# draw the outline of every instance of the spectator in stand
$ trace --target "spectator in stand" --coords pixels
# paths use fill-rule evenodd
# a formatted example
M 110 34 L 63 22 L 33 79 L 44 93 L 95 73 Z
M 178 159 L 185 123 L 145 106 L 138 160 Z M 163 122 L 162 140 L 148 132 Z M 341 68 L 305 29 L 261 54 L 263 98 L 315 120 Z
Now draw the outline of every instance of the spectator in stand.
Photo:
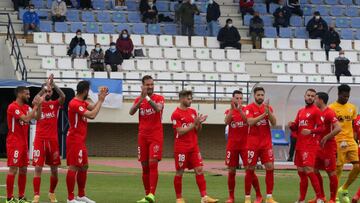
M 334 64 L 335 62 L 335 74 L 337 78 L 337 81 L 340 82 L 340 77 L 341 75 L 348 76 L 352 76 L 351 72 L 349 70 L 349 66 L 350 60 L 344 56 L 344 51 L 342 50 L 340 51 L 339 52 L 339 57 L 336 58 Z
M 314 39 L 318 38 L 323 39 L 326 32 L 327 32 L 328 28 L 326 21 L 321 18 L 320 13 L 319 11 L 315 11 L 314 14 L 313 18 L 307 23 L 306 29 L 309 33 L 309 37 L 312 39 Z
M 270 13 L 270 5 L 271 3 L 280 4 L 281 5 L 280 1 L 279 3 L 280 0 L 265 0 L 266 5 L 267 13 Z
M 211 36 L 216 36 L 218 33 L 218 20 L 221 14 L 219 4 L 218 4 L 213 0 L 208 0 L 207 12 L 206 17 L 207 23 L 207 27 L 208 35 Z
M 238 49 L 241 50 L 241 43 L 239 42 L 241 38 L 241 37 L 236 27 L 234 27 L 232 23 L 232 19 L 227 19 L 226 21 L 226 25 L 222 28 L 220 30 L 218 34 L 217 39 L 220 43 L 220 48 L 223 49 L 226 47 L 233 47 Z
M 291 14 L 290 10 L 286 7 L 283 6 L 282 1 L 280 1 L 280 7 L 279 7 L 275 10 L 273 14 L 274 18 L 274 22 L 273 26 L 276 27 L 277 31 L 278 36 L 279 34 L 279 28 L 282 27 L 288 27 L 290 23 L 289 21 L 290 21 Z
M 91 52 L 90 57 L 90 61 L 91 63 L 90 68 L 94 71 L 104 71 L 104 51 L 102 49 L 100 44 L 98 42 L 95 46 L 95 47 Z
M 119 50 L 121 54 L 123 59 L 128 59 L 133 56 L 132 55 L 132 54 L 134 47 L 133 43 L 128 32 L 129 31 L 125 29 L 123 30 L 122 30 L 119 36 L 119 37 L 116 42 L 116 46 L 117 50 Z
M 193 36 L 194 34 L 194 17 L 195 13 L 197 15 L 201 14 L 194 1 L 195 0 L 185 0 L 181 5 L 178 11 L 178 15 L 180 19 L 181 25 L 181 33 L 182 35 Z
M 250 21 L 249 31 L 251 38 L 253 46 L 253 49 L 256 49 L 256 43 L 258 39 L 260 42 L 261 43 L 261 40 L 264 36 L 264 23 L 260 16 L 258 12 L 255 12 L 253 17 Z M 261 48 L 261 44 L 260 45 Z
M 87 53 L 86 48 L 87 48 L 85 40 L 82 37 L 81 29 L 76 31 L 76 36 L 73 38 L 72 39 L 70 43 L 69 49 L 67 54 L 70 56 L 72 56 L 74 58 L 85 58 L 87 55 L 88 57 L 88 51 Z
M 92 10 L 92 4 L 91 0 L 80 0 L 79 5 L 81 9 L 86 10 Z
M 332 24 L 329 28 L 329 29 L 325 34 L 322 42 L 325 46 L 325 49 L 327 60 L 329 59 L 329 53 L 330 49 L 333 49 L 337 51 L 340 51 L 342 48 L 339 46 L 341 41 L 338 32 L 336 32 L 334 27 Z
M 291 14 L 295 14 L 299 16 L 303 16 L 303 12 L 300 6 L 299 0 L 287 0 L 287 8 L 290 10 Z
M 66 19 L 67 6 L 65 2 L 61 0 L 57 0 L 53 1 L 51 9 L 52 17 L 52 19 L 53 23 L 58 22 L 64 22 Z
M 40 31 L 39 28 L 40 22 L 38 14 L 35 11 L 34 5 L 32 4 L 29 5 L 29 10 L 24 13 L 23 16 L 23 27 L 24 35 L 27 35 L 29 30 L 31 30 L 35 32 L 39 32 Z
M 180 23 L 180 19 L 181 21 L 179 14 L 179 10 L 182 4 L 182 0 L 178 0 L 178 4 L 177 2 L 174 6 L 175 17 L 175 21 L 176 23 Z
M 142 15 L 142 21 L 148 24 L 153 24 L 157 23 L 157 15 L 158 13 L 157 8 L 153 1 L 154 0 L 147 0 L 147 2 L 145 3 L 140 3 L 140 8 L 139 8 Z
M 19 7 L 23 7 L 24 8 L 28 7 L 29 3 L 29 0 L 12 0 L 14 8 L 15 11 L 19 11 Z
M 291 133 L 290 140 L 290 144 L 289 155 L 287 160 L 288 162 L 292 162 L 293 160 L 293 158 L 296 146 L 297 139 L 297 135 L 296 132 L 292 131 Z
M 110 43 L 110 47 L 105 53 L 105 62 L 106 68 L 109 73 L 112 72 L 121 71 L 122 67 L 121 66 L 123 62 L 123 59 L 121 54 L 119 50 L 117 50 L 116 46 L 117 45 L 113 42 Z
M 248 13 L 251 15 L 253 15 L 255 11 L 254 10 L 253 8 L 254 4 L 254 0 L 240 0 L 240 11 L 242 15 L 242 20 L 244 20 L 244 16 Z

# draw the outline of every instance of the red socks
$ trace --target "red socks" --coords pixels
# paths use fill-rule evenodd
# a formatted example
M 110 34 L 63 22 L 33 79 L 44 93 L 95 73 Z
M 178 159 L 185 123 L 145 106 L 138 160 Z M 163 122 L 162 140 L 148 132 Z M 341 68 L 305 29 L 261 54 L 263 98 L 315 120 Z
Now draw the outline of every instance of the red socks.
M 228 183 L 229 197 L 233 199 L 234 199 L 234 195 L 235 185 L 236 184 L 235 181 L 236 173 L 232 172 L 229 172 L 228 175 Z
M 68 200 L 73 200 L 74 198 L 74 191 L 76 175 L 77 172 L 72 170 L 68 170 L 67 172 L 66 181 L 68 193 Z
M 319 182 L 318 178 L 317 177 L 314 172 L 310 172 L 312 173 L 308 173 L 307 175 L 309 178 L 316 194 L 317 199 L 318 198 L 322 198 L 321 193 Z
M 256 196 L 259 197 L 263 196 L 261 194 L 261 192 L 259 182 L 257 175 L 256 175 L 254 171 L 252 182 L 252 185 L 254 188 L 256 192 Z
M 203 174 L 199 175 L 196 175 L 196 182 L 198 186 L 200 193 L 201 197 L 203 197 L 207 195 L 206 190 L 206 182 Z
M 182 176 L 179 176 L 175 175 L 174 180 L 174 185 L 176 196 L 177 199 L 182 198 Z
M 9 199 L 13 197 L 13 191 L 14 185 L 15 175 L 11 174 L 7 174 L 6 182 L 7 198 Z
M 34 195 L 40 195 L 40 191 L 41 177 L 35 177 L 34 176 L 33 181 Z
M 58 177 L 56 176 L 51 175 L 50 178 L 50 187 L 49 191 L 50 193 L 54 193 L 54 191 L 57 185 L 58 181 Z
M 251 187 L 253 180 L 253 178 L 255 174 L 254 175 L 254 170 L 246 170 L 245 179 L 245 195 L 250 195 L 251 193 Z
M 335 203 L 336 199 L 337 192 L 338 186 L 338 180 L 337 175 L 333 175 L 329 177 L 330 181 L 330 199 L 334 201 Z M 357 194 L 360 194 L 359 191 L 360 193 L 360 189 Z
M 265 176 L 266 187 L 267 195 L 271 195 L 273 191 L 274 183 L 274 170 L 266 170 L 266 178 Z
M 18 184 L 19 194 L 19 198 L 25 197 L 24 196 L 25 192 L 26 180 L 27 176 L 28 175 L 19 173 L 18 178 Z
M 156 161 L 150 161 L 149 164 L 150 174 L 149 172 L 150 178 L 149 176 L 150 193 L 155 194 L 158 180 L 158 162 Z
M 150 170 L 148 165 L 144 166 L 142 166 L 142 179 L 145 191 L 145 193 L 147 196 L 150 192 L 150 185 L 149 176 Z
M 84 197 L 85 195 L 85 189 L 87 177 L 87 170 L 81 170 L 77 172 L 77 176 L 78 192 L 78 196 L 80 197 Z
M 320 173 L 316 173 L 317 178 L 319 183 L 319 187 L 322 199 L 323 198 L 325 198 L 325 194 L 323 184 L 323 179 Z
M 299 201 L 304 201 L 306 196 L 308 186 L 308 182 L 307 175 L 305 172 L 299 172 L 298 170 L 298 174 L 300 178 L 300 194 Z

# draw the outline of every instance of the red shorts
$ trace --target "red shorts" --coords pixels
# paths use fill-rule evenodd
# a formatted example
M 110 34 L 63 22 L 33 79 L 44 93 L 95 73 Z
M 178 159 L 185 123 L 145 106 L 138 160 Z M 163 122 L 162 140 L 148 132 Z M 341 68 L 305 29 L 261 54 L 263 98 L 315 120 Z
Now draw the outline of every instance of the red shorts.
M 228 167 L 238 167 L 239 165 L 239 155 L 241 158 L 244 166 L 247 166 L 247 150 L 226 150 L 226 154 L 225 163 Z
M 138 161 L 142 162 L 145 161 L 149 161 L 149 159 L 156 159 L 160 161 L 162 158 L 162 150 L 163 142 L 158 140 L 145 137 L 139 137 L 138 142 Z
M 185 153 L 179 152 L 175 152 L 175 166 L 176 170 L 184 169 L 185 171 L 186 167 L 188 169 L 193 169 L 198 167 L 203 166 L 203 162 L 200 151 L 196 150 L 197 151 L 189 152 L 183 152 Z
M 80 167 L 87 166 L 88 164 L 88 154 L 86 146 L 81 144 L 75 143 L 67 143 L 67 153 L 66 151 L 67 166 L 75 166 Z
M 43 140 L 37 139 L 34 141 L 33 160 L 33 166 L 44 166 L 44 162 L 45 163 L 50 166 L 57 166 L 61 164 L 60 157 L 59 149 L 59 145 L 57 140 Z
M 7 152 L 7 166 L 10 167 L 21 167 L 28 166 L 29 164 L 29 162 L 28 149 L 26 145 L 20 146 L 6 144 Z
M 254 150 L 248 149 L 247 152 L 247 164 L 250 166 L 256 166 L 258 159 L 260 158 L 262 164 L 268 163 L 270 162 L 274 162 L 274 156 L 273 151 L 270 147 L 270 149 L 262 149 Z
M 336 151 L 332 152 L 320 150 L 317 152 L 315 164 L 315 168 L 320 170 L 324 170 L 327 172 L 331 172 L 336 171 Z
M 313 167 L 315 166 L 315 162 L 317 153 L 316 151 L 312 151 L 296 150 L 295 153 L 295 158 L 294 162 L 297 167 Z

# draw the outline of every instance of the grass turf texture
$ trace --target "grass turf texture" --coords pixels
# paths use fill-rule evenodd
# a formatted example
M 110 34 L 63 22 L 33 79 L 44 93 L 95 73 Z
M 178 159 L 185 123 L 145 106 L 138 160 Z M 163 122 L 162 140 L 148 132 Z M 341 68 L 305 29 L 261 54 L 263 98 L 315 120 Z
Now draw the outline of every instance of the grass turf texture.
M 132 203 L 144 196 L 143 192 L 143 188 L 141 180 L 141 170 L 137 169 L 131 169 L 103 166 L 99 165 L 95 166 L 94 165 L 89 167 L 92 172 L 102 172 L 88 174 L 87 191 L 88 196 L 100 203 Z M 296 171 L 282 170 L 275 170 L 275 182 L 274 197 L 281 203 L 292 203 L 297 201 L 299 180 Z M 175 196 L 173 186 L 174 173 L 160 173 L 156 198 L 158 203 L 168 203 L 175 202 Z M 227 177 L 214 174 L 206 173 L 207 186 L 209 195 L 220 199 L 220 202 L 224 202 L 228 198 L 227 185 Z M 183 196 L 188 203 L 193 203 L 200 202 L 199 194 L 193 172 L 187 172 L 183 178 Z M 66 174 L 61 173 L 58 186 L 56 191 L 59 202 L 66 202 L 66 185 L 65 180 Z M 238 175 L 236 179 L 236 198 L 237 202 L 244 202 L 244 176 Z M 49 185 L 49 173 L 47 172 L 42 176 L 41 193 L 41 202 L 47 202 L 47 193 Z M 33 172 L 31 171 L 28 176 L 26 195 L 28 199 L 32 199 L 32 182 Z M 6 173 L 0 172 L 0 196 L 5 196 L 5 186 Z M 257 170 L 264 198 L 265 196 L 264 170 Z M 325 191 L 328 199 L 329 188 L 327 175 L 323 173 Z M 350 188 L 350 196 L 355 193 L 359 184 L 358 179 Z M 314 195 L 310 182 L 308 190 L 307 199 L 311 199 Z M 348 173 L 344 171 L 341 183 L 343 183 Z M 15 194 L 17 194 L 17 188 L 14 188 Z M 254 200 L 254 191 L 251 192 Z M 0 199 L 2 203 L 5 199 Z M 75 196 L 77 190 L 75 188 Z

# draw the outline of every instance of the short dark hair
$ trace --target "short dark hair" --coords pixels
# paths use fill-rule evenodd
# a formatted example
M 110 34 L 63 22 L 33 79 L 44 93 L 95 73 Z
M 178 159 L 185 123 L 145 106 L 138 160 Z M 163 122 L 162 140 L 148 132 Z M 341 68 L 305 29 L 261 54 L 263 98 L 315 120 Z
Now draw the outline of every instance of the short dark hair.
M 308 92 L 308 91 L 316 93 L 316 90 L 312 88 L 309 88 L 305 91 Z
M 77 89 L 77 94 L 81 94 L 90 89 L 90 81 L 84 80 L 82 81 L 81 81 L 77 84 L 76 91 Z
M 32 7 L 36 8 L 35 7 L 35 5 L 33 4 L 29 4 L 29 8 Z
M 95 46 L 101 46 L 101 44 L 100 43 L 96 43 Z
M 316 94 L 326 105 L 328 103 L 329 97 L 327 93 L 323 92 L 317 92 Z
M 340 84 L 342 85 L 338 86 L 338 94 L 345 92 L 348 93 L 351 91 L 351 87 L 349 85 L 345 84 Z
M 191 90 L 183 90 L 179 92 L 179 98 L 183 98 L 186 97 L 194 95 L 193 94 Z
M 230 22 L 231 21 L 232 23 L 232 19 L 230 18 L 229 17 L 226 21 L 226 24 Z
M 117 44 L 115 42 L 111 42 L 110 45 L 110 46 L 115 45 Z
M 16 96 L 26 90 L 29 90 L 29 88 L 25 86 L 19 86 L 17 87 L 16 87 L 14 91 L 15 95 Z
M 76 30 L 76 34 L 77 33 L 81 32 L 80 33 L 82 32 L 81 29 Z
M 313 14 L 317 16 L 320 16 L 320 12 L 319 11 L 315 11 Z
M 241 94 L 242 95 L 243 94 L 242 91 L 238 90 L 234 90 L 232 94 L 233 98 L 236 94 Z
M 258 91 L 263 91 L 265 94 L 265 91 L 263 87 L 255 87 L 253 91 L 255 95 Z
M 144 84 L 146 80 L 150 80 L 149 79 L 153 80 L 152 76 L 148 75 L 144 75 L 146 76 L 143 76 L 142 80 L 142 84 Z

